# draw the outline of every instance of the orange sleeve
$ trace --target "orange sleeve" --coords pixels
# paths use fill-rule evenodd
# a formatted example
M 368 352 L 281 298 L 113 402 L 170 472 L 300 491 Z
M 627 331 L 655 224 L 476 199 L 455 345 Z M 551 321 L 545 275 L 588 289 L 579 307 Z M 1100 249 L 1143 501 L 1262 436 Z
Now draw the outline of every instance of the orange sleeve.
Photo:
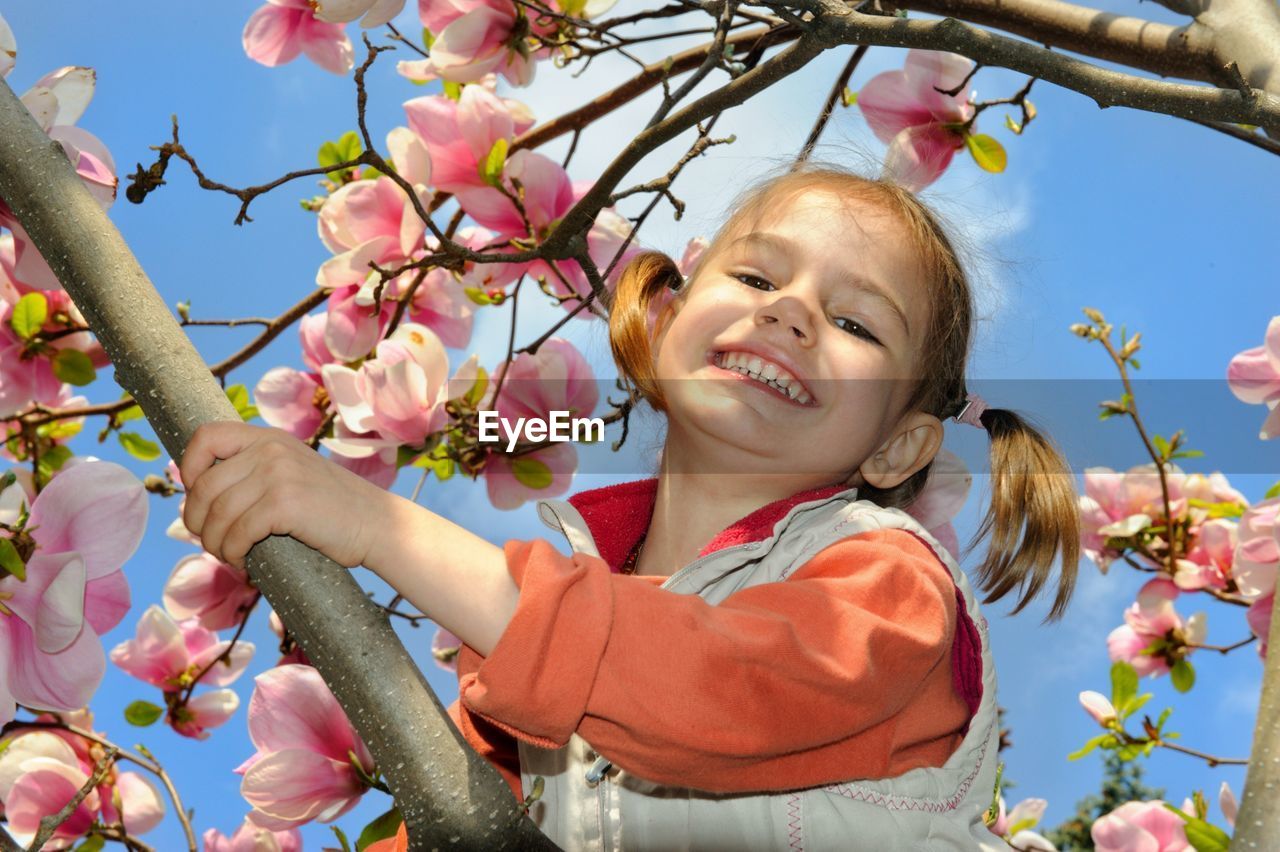
M 696 595 L 677 594 L 657 587 L 664 578 L 613 574 L 601 559 L 579 553 L 564 556 L 543 540 L 505 542 L 508 567 L 521 592 L 515 615 L 488 658 L 460 682 L 460 701 L 466 710 L 517 737 L 548 749 L 564 745 L 575 731 L 618 766 L 652 781 L 718 792 L 795 789 L 859 777 L 889 776 L 896 748 L 946 740 L 948 756 L 969 716 L 952 686 L 951 650 L 956 626 L 956 591 L 950 573 L 922 541 L 902 530 L 877 530 L 842 540 L 822 550 L 785 581 L 743 589 L 714 607 Z M 904 741 L 899 730 L 907 709 L 920 718 L 943 719 L 941 731 Z
M 517 799 L 523 801 L 518 748 L 515 736 L 481 716 L 474 714 L 457 699 L 447 708 L 449 716 L 472 748 L 494 766 L 510 787 Z M 457 658 L 457 669 L 460 695 L 476 678 L 476 670 L 485 659 L 464 643 L 460 649 Z

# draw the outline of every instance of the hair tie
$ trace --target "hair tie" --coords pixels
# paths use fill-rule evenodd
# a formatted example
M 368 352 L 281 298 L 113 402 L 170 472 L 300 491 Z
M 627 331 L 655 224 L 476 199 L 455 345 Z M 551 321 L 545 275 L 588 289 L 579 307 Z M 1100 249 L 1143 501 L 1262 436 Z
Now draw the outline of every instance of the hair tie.
M 967 393 L 963 405 L 957 414 L 952 417 L 958 422 L 965 423 L 980 428 L 986 429 L 980 419 L 982 415 L 987 409 L 987 404 L 979 395 L 972 393 Z

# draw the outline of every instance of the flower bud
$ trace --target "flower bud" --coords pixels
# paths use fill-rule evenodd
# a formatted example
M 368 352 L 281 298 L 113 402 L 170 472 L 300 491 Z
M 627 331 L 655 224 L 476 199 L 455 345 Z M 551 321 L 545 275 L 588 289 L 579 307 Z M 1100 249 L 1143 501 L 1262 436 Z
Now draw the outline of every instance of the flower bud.
M 1117 713 L 1114 707 L 1106 697 L 1095 691 L 1084 691 L 1079 694 L 1080 702 L 1086 711 L 1102 726 L 1108 726 L 1117 719 Z

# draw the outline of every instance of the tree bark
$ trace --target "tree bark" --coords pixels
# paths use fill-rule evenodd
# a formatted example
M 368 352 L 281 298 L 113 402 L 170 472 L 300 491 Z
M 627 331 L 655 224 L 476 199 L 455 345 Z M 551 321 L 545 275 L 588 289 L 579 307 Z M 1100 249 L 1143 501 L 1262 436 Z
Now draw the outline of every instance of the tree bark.
M 498 772 L 466 745 L 378 606 L 365 595 L 348 570 L 291 538 L 274 536 L 256 545 L 247 558 L 247 572 L 324 678 L 376 760 L 405 819 L 413 850 L 441 847 L 459 849 L 555 848 L 524 816 Z M 168 310 L 113 223 L 86 190 L 59 145 L 49 140 L 5 82 L 0 80 L 0 193 L 84 315 L 112 361 L 116 380 L 138 402 L 171 456 L 178 460 L 196 427 L 207 421 L 239 419 L 216 380 Z

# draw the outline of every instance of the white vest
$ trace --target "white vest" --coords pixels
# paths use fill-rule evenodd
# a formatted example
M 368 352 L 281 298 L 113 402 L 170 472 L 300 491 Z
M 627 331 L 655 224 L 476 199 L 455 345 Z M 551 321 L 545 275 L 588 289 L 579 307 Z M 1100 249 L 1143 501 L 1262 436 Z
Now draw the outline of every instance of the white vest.
M 890 779 L 853 781 L 783 793 L 719 794 L 652 783 L 611 765 L 576 733 L 563 748 L 548 751 L 519 740 L 522 788 L 528 793 L 536 776 L 544 778 L 544 791 L 528 814 L 545 834 L 564 850 L 676 852 L 680 850 L 797 850 L 1009 850 L 1008 845 L 985 827 L 982 816 L 993 800 L 998 744 L 995 673 L 989 648 L 987 625 L 968 582 L 952 555 L 906 512 L 856 500 L 856 488 L 826 498 L 797 504 L 777 523 L 768 539 L 727 547 L 694 560 L 666 580 L 661 587 L 680 594 L 697 594 L 715 605 L 742 588 L 783 580 L 830 544 L 862 532 L 884 528 L 906 529 L 922 537 L 949 569 L 981 638 L 982 690 L 981 703 L 960 746 L 941 768 L 917 768 Z M 544 500 L 538 502 L 539 517 L 549 526 L 563 533 L 573 551 L 600 556 L 583 516 L 568 501 Z

